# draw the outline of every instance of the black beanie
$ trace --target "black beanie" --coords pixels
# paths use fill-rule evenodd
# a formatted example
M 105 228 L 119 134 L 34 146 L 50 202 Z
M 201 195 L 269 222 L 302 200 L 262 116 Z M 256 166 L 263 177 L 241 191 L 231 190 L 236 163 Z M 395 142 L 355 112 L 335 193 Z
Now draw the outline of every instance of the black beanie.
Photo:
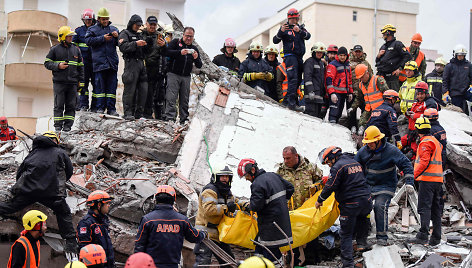
M 348 52 L 346 48 L 344 47 L 340 47 L 338 50 L 337 55 L 343 55 L 341 54 L 348 55 Z
M 430 128 L 424 128 L 422 129 L 417 129 L 417 131 L 419 134 L 423 134 L 425 135 L 430 134 L 431 130 Z

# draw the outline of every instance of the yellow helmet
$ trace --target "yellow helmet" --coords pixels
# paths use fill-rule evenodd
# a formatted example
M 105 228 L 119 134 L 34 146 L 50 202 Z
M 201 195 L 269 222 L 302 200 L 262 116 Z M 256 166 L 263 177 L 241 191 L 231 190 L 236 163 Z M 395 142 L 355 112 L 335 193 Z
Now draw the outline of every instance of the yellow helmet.
M 97 17 L 107 17 L 109 18 L 110 16 L 109 11 L 104 7 L 103 7 L 99 9 L 97 15 Z
M 283 49 L 284 48 L 280 49 L 279 56 L 282 58 L 284 58 L 284 53 Z
M 45 132 L 41 135 L 49 138 L 55 138 L 58 142 L 59 140 L 59 139 L 56 133 L 57 132 L 51 131 L 47 131 Z
M 416 62 L 414 61 L 408 61 L 405 65 L 404 69 L 406 70 L 410 70 L 414 71 L 418 70 L 418 66 Z
M 438 57 L 435 61 L 435 65 L 439 64 L 444 65 L 448 64 L 447 63 L 446 60 L 445 61 L 443 57 Z
M 79 261 L 73 261 L 66 264 L 64 268 L 87 268 L 87 266 L 83 263 Z
M 385 137 L 385 134 L 381 133 L 377 126 L 370 126 L 365 130 L 364 135 L 364 139 L 361 141 L 365 144 L 375 142 L 380 140 Z
M 431 129 L 431 125 L 429 119 L 424 117 L 418 117 L 420 118 L 416 119 L 415 126 L 415 128 L 419 130 L 424 129 Z
M 263 47 L 261 43 L 257 41 L 253 41 L 250 45 L 249 47 L 249 51 L 259 51 L 263 52 Z
M 269 44 L 271 45 L 267 46 L 264 52 L 265 54 L 272 53 L 276 53 L 278 55 L 279 53 L 277 47 L 273 44 Z
M 31 210 L 24 214 L 24 215 L 22 219 L 23 225 L 25 230 L 32 230 L 37 223 L 46 221 L 47 220 L 47 216 L 42 212 L 38 210 Z
M 71 35 L 75 35 L 77 34 L 73 31 L 71 29 L 69 26 L 63 26 L 59 28 L 58 33 L 58 41 L 60 42 L 65 41 L 65 37 Z
M 254 256 L 247 259 L 237 267 L 240 268 L 275 268 L 274 264 L 269 260 L 263 257 L 255 256 Z
M 386 25 L 382 27 L 381 32 L 383 34 L 387 32 L 390 32 L 395 33 L 396 31 L 396 27 L 391 24 L 386 24 Z

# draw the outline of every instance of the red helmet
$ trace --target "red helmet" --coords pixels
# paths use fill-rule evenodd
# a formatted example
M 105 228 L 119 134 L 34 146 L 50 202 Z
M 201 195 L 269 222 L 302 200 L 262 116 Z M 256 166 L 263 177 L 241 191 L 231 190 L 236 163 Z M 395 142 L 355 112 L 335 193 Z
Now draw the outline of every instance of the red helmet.
M 421 81 L 417 83 L 415 87 L 415 90 L 421 92 L 428 93 L 429 86 L 428 85 L 426 82 Z
M 328 46 L 327 51 L 328 52 L 336 52 L 337 54 L 338 48 L 336 45 L 332 44 Z
M 105 191 L 99 190 L 95 190 L 97 191 L 93 191 L 88 197 L 86 203 L 89 206 L 93 206 L 97 203 L 101 202 L 102 203 L 106 203 L 110 202 L 113 198 L 107 193 Z
M 81 20 L 90 19 L 95 19 L 95 15 L 92 9 L 85 9 L 82 14 L 81 18 L 83 19 Z
M 81 248 L 79 256 L 79 260 L 85 264 L 86 266 L 90 266 L 98 264 L 103 264 L 107 262 L 106 255 L 105 251 L 104 251 L 103 247 L 97 244 L 90 244 Z
M 159 185 L 157 189 L 156 195 L 161 193 L 165 193 L 170 195 L 175 198 L 174 199 L 175 201 L 176 197 L 176 193 L 175 189 L 171 186 L 167 185 Z
M 293 8 L 292 8 L 288 10 L 287 15 L 288 18 L 299 18 L 299 13 L 297 9 Z
M 252 159 L 247 158 L 241 160 L 238 166 L 237 171 L 240 178 L 244 177 L 251 169 L 252 167 L 257 166 L 257 165 L 256 161 Z
M 8 124 L 8 122 L 7 117 L 3 116 L 1 116 L 0 119 L 0 124 Z
M 319 159 L 322 164 L 326 164 L 326 160 L 330 160 L 334 158 L 337 155 L 341 153 L 342 153 L 342 149 L 339 147 L 335 146 L 331 146 L 322 150 L 319 154 Z
M 125 267 L 126 268 L 156 268 L 156 267 L 153 260 L 151 256 L 146 253 L 142 252 L 138 252 L 130 256 L 126 262 Z
M 438 116 L 438 111 L 434 108 L 429 108 L 425 110 L 423 115 L 424 117 L 429 119 L 432 120 L 437 120 L 439 115 Z
M 226 47 L 236 47 L 236 44 L 233 38 L 229 38 L 225 39 L 224 47 L 225 46 Z

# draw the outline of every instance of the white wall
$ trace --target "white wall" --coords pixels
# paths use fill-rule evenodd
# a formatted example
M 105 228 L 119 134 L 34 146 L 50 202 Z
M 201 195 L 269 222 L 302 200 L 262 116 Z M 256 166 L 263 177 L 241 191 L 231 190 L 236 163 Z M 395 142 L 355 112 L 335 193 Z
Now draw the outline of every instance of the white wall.
M 23 9 L 23 1 L 21 0 L 5 0 L 4 6 L 6 14 L 12 11 L 15 11 Z
M 136 14 L 140 15 L 143 19 L 143 21 L 148 18 L 145 18 L 146 12 L 146 8 L 151 9 L 155 9 L 160 10 L 159 17 L 158 19 L 164 21 L 167 25 L 171 22 L 169 18 L 165 12 L 169 12 L 175 14 L 182 21 L 184 21 L 184 10 L 185 0 L 132 0 L 129 12 L 129 16 Z
M 53 96 L 52 89 L 37 89 L 5 86 L 4 99 L 5 97 L 4 106 L 4 115 L 8 117 L 9 116 L 17 116 L 18 104 L 18 97 L 29 98 L 33 98 L 32 111 L 33 112 L 32 117 L 38 117 L 52 115 L 53 109 Z
M 45 11 L 47 11 L 60 14 L 67 17 L 68 15 L 68 5 L 69 1 L 65 0 L 59 0 L 61 1 L 55 0 L 37 0 L 38 2 L 38 10 Z M 23 1 L 19 0 L 17 1 L 21 2 Z

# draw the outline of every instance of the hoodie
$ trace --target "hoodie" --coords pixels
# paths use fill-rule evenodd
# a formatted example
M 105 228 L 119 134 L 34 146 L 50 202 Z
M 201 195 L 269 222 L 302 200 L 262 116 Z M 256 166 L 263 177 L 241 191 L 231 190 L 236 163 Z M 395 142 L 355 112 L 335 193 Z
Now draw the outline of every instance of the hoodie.
M 346 62 L 340 63 L 339 59 L 337 54 L 334 60 L 328 64 L 326 76 L 326 82 L 328 95 L 335 93 L 348 94 L 353 94 L 352 81 L 352 76 L 350 67 L 349 56 L 347 56 Z
M 148 39 L 147 45 L 143 46 L 138 46 L 136 41 L 140 40 L 144 40 L 143 36 L 141 31 L 137 31 L 137 32 L 133 30 L 133 25 L 138 23 L 142 24 L 142 20 L 140 16 L 135 14 L 130 19 L 128 23 L 127 28 L 120 33 L 118 39 L 118 46 L 120 50 L 123 54 L 123 58 L 126 60 L 133 59 L 144 59 L 146 54 L 152 49 L 152 45 L 153 43 L 151 38 Z

